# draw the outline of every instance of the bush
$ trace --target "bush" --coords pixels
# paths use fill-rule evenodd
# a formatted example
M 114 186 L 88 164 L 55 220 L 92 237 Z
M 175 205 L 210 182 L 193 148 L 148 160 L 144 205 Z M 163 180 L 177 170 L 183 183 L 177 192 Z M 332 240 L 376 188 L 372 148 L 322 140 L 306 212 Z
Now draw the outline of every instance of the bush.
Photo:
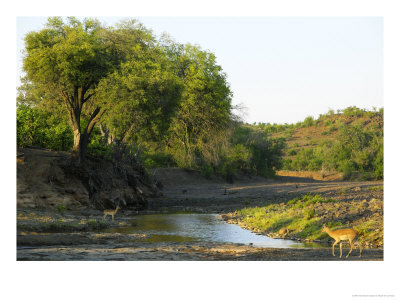
M 152 153 L 144 152 L 141 157 L 141 161 L 142 160 L 145 167 L 148 168 L 171 167 L 175 167 L 176 163 L 172 155 L 164 152 L 156 152 Z
M 343 111 L 343 115 L 353 117 L 360 117 L 364 115 L 366 111 L 364 110 L 366 109 L 361 109 L 354 106 L 352 106 L 345 108 Z
M 215 171 L 213 167 L 209 165 L 203 165 L 200 170 L 202 176 L 208 179 L 212 179 L 214 177 L 215 173 Z
M 63 214 L 66 209 L 67 208 L 63 205 L 59 205 L 58 204 L 57 209 L 60 214 Z
M 303 127 L 309 127 L 314 125 L 314 118 L 312 116 L 308 116 L 308 118 L 307 116 L 303 122 Z
M 313 218 L 313 216 L 314 218 L 316 214 L 314 209 L 306 209 L 303 213 L 306 220 L 309 220 Z
M 19 105 L 17 108 L 17 145 L 21 147 L 28 146 L 35 146 L 60 151 L 72 150 L 73 140 L 73 136 L 72 132 L 67 121 L 39 109 L 25 105 Z
M 349 179 L 350 178 L 352 173 L 354 170 L 354 166 L 352 162 L 348 160 L 344 160 L 339 163 L 338 171 L 345 173 L 343 175 L 345 179 Z
M 112 159 L 113 149 L 113 145 L 108 145 L 105 139 L 105 138 L 98 134 L 93 134 L 92 133 L 91 138 L 89 142 L 87 150 L 87 154 L 94 157 L 110 160 Z

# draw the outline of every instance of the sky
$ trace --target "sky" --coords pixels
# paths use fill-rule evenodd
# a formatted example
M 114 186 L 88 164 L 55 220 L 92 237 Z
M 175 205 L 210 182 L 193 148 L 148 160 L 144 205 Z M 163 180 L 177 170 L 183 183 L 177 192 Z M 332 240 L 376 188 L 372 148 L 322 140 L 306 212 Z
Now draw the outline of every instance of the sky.
M 218 64 L 222 66 L 233 92 L 233 104 L 243 106 L 244 110 L 236 111 L 249 123 L 259 122 L 268 123 L 295 123 L 310 115 L 316 118 L 330 109 L 341 109 L 354 105 L 361 108 L 383 107 L 383 17 L 136 17 L 132 15 L 158 36 L 166 31 L 176 42 L 196 44 L 216 55 Z M 22 60 L 23 38 L 27 32 L 41 29 L 47 21 L 47 17 L 17 17 L 17 81 L 22 72 Z M 127 17 L 98 17 L 100 21 L 107 25 L 112 25 Z

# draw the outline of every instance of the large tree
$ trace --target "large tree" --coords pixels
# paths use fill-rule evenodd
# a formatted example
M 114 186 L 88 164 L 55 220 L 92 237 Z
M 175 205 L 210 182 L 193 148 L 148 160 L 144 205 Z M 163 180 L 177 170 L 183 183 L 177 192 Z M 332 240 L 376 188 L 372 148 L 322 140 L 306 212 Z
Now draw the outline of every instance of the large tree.
M 200 49 L 200 47 L 188 44 L 183 46 L 173 48 L 169 47 L 171 56 L 175 57 L 178 74 L 184 83 L 184 88 L 177 112 L 170 128 L 170 138 L 168 142 L 168 146 L 172 151 L 175 157 L 181 164 L 185 164 L 190 167 L 201 159 L 207 163 L 217 163 L 216 158 L 219 145 L 224 139 L 224 135 L 232 120 L 232 93 L 225 74 L 217 63 L 216 58 L 214 54 Z
M 64 104 L 74 136 L 73 150 L 80 162 L 84 160 L 90 135 L 104 110 L 94 100 L 98 83 L 119 65 L 119 58 L 106 38 L 105 30 L 97 20 L 87 19 L 80 21 L 70 16 L 65 24 L 61 17 L 49 18 L 44 30 L 28 33 L 25 38 L 25 54 L 23 66 L 26 73 L 26 78 L 46 95 L 42 99 L 54 106 L 58 105 L 60 101 Z M 85 127 L 81 129 L 81 117 L 83 112 L 87 113 L 88 122 Z

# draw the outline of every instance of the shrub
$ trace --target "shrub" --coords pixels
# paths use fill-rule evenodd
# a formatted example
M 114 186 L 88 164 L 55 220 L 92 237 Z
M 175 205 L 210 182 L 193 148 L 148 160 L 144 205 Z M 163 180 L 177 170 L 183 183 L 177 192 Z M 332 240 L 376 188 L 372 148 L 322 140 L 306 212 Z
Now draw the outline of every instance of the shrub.
M 212 179 L 214 177 L 215 173 L 215 172 L 214 168 L 210 165 L 202 165 L 200 171 L 202 176 L 208 179 Z
M 374 187 L 369 187 L 368 190 L 373 191 L 383 191 L 384 187 L 382 186 L 372 186 Z
M 57 209 L 60 214 L 63 214 L 66 209 L 67 208 L 63 205 L 59 205 L 58 204 Z
M 308 118 L 307 116 L 303 122 L 303 127 L 309 127 L 313 125 L 314 125 L 314 118 L 312 116 L 308 116 Z
M 148 168 L 169 167 L 174 167 L 176 166 L 176 162 L 175 162 L 173 157 L 171 154 L 163 152 L 154 152 L 150 153 L 146 151 L 144 151 L 141 158 L 145 167 Z
M 305 209 L 303 213 L 306 220 L 309 220 L 313 218 L 313 216 L 314 218 L 316 214 L 314 209 Z
M 17 106 L 17 145 L 22 147 L 27 146 L 34 146 L 46 148 L 59 151 L 66 151 L 72 149 L 73 141 L 73 135 L 68 123 L 67 120 L 58 117 L 42 110 L 22 104 Z
M 340 161 L 339 164 L 338 170 L 341 172 L 343 172 L 343 175 L 345 179 L 349 179 L 350 178 L 353 171 L 354 171 L 354 167 L 353 162 L 352 162 L 349 160 L 343 160 L 345 161 Z

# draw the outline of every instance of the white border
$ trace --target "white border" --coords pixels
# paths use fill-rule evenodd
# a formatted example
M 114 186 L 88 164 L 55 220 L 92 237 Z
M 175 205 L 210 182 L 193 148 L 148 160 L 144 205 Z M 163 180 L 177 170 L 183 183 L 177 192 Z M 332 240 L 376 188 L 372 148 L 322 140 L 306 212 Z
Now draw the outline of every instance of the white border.
M 1 80 L 3 89 L 2 98 L 7 107 L 2 110 L 2 129 L 12 131 L 2 137 L 2 161 L 1 184 L 7 193 L 2 197 L 3 213 L 1 220 L 1 231 L 4 236 L 1 249 L 3 294 L 10 299 L 19 299 L 24 297 L 28 299 L 127 299 L 163 299 L 167 298 L 182 299 L 256 299 L 353 299 L 352 294 L 395 294 L 395 299 L 400 297 L 396 273 L 391 270 L 398 270 L 398 225 L 396 221 L 399 200 L 395 189 L 397 179 L 394 175 L 399 169 L 398 131 L 399 99 L 399 30 L 400 26 L 395 1 L 295 1 L 227 1 L 175 1 L 79 1 L 73 0 L 65 2 L 19 0 L 2 10 L 2 65 Z M 12 125 L 15 121 L 15 47 L 15 17 L 30 15 L 58 15 L 127 16 L 131 15 L 154 16 L 160 15 L 183 16 L 221 16 L 225 15 L 254 16 L 384 16 L 385 102 L 385 262 L 248 262 L 124 262 L 15 262 L 15 130 Z

